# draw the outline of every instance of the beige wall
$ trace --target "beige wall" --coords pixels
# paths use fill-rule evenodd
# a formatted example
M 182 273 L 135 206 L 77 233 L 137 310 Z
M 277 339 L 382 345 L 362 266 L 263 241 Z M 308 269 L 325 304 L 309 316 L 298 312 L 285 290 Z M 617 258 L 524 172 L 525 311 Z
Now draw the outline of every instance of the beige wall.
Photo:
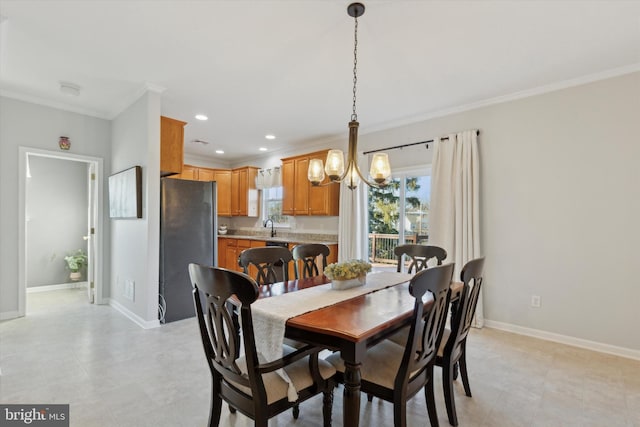
M 366 118 L 362 117 L 360 151 L 427 139 L 452 132 L 474 128 L 480 129 L 482 251 L 487 257 L 484 289 L 486 318 L 490 321 L 552 333 L 640 351 L 640 334 L 633 333 L 630 325 L 640 324 L 640 315 L 635 308 L 640 300 L 640 283 L 633 269 L 640 259 L 640 206 L 639 173 L 640 146 L 635 128 L 640 110 L 640 72 L 368 134 Z M 145 217 L 136 233 L 147 236 L 149 242 L 132 258 L 111 261 L 111 296 L 119 301 L 117 281 L 132 275 L 145 292 L 142 305 L 126 306 L 141 318 L 151 322 L 155 315 L 157 287 L 157 220 L 158 192 L 156 180 L 146 180 L 146 176 L 157 176 L 159 128 L 151 123 L 159 116 L 159 95 L 152 95 L 136 114 L 137 107 L 113 121 L 113 139 L 109 122 L 2 98 L 0 129 L 0 192 L 2 196 L 0 260 L 0 309 L 7 317 L 17 309 L 16 210 L 17 146 L 50 147 L 69 128 L 80 136 L 71 139 L 79 153 L 106 157 L 105 171 L 116 171 L 137 163 L 145 166 Z M 124 142 L 136 127 L 128 127 L 126 115 L 130 113 L 144 121 L 140 151 L 130 152 L 139 141 Z M 130 247 L 127 227 L 135 225 L 122 223 L 113 231 L 112 253 Z M 273 167 L 279 158 L 320 148 L 306 146 L 251 164 L 264 167 Z M 529 306 L 532 294 L 541 296 L 542 306 L 534 309 Z M 304 229 L 314 229 L 314 217 L 297 222 Z M 319 226 L 330 230 L 335 226 L 329 218 Z M 415 161 L 429 163 L 427 154 Z M 335 143 L 322 143 L 326 146 L 339 146 Z M 139 270 L 133 264 L 143 262 Z M 110 154 L 111 139 L 115 143 Z
M 640 353 L 640 334 L 633 333 L 630 325 L 640 324 L 640 315 L 636 307 L 640 297 L 640 281 L 633 269 L 640 260 L 640 167 L 640 141 L 636 129 L 640 111 L 640 72 L 622 76 L 367 134 L 366 117 L 361 117 L 360 151 L 420 141 L 466 129 L 480 129 L 481 185 L 481 227 L 482 251 L 487 258 L 484 294 L 486 319 L 501 327 L 525 328 L 589 341 L 630 350 L 637 357 Z M 275 167 L 281 157 L 312 151 L 308 146 L 251 162 L 260 167 Z M 411 151 L 410 160 L 402 159 L 402 166 L 430 163 L 432 151 L 422 148 Z M 314 228 L 318 218 L 295 218 L 298 226 Z M 541 296 L 541 308 L 531 308 L 530 302 L 533 295 Z M 319 225 L 327 228 L 338 227 L 329 220 Z M 347 139 L 323 144 L 337 147 Z M 251 226 L 252 220 L 239 221 L 242 226 Z
M 159 253 L 160 177 L 160 94 L 152 92 L 147 92 L 112 121 L 112 174 L 137 165 L 142 167 L 143 218 L 139 219 L 111 219 L 111 280 L 110 293 L 111 299 L 137 317 L 137 321 L 144 326 L 151 327 L 158 325 Z M 129 280 L 135 281 L 134 301 L 124 298 L 124 283 Z
M 507 102 L 362 136 L 360 145 L 362 150 L 427 139 L 452 132 L 475 128 L 480 130 L 481 185 L 481 228 L 482 250 L 487 259 L 484 285 L 485 317 L 490 320 L 636 350 L 640 350 L 640 334 L 634 332 L 633 326 L 640 324 L 640 283 L 636 266 L 640 260 L 640 141 L 637 130 L 640 113 L 640 72 L 514 101 Z M 530 308 L 531 295 L 540 295 L 541 308 Z
M 20 146 L 51 151 L 59 151 L 58 144 L 60 136 L 69 136 L 71 143 L 70 154 L 90 156 L 104 159 L 104 167 L 107 172 L 110 167 L 111 139 L 111 129 L 109 121 L 38 105 L 0 96 L 0 320 L 18 316 L 19 294 L 18 250 L 19 246 L 19 183 L 18 170 L 19 158 L 18 151 Z M 103 245 L 104 263 L 108 266 L 109 229 L 108 211 L 103 220 L 102 229 L 104 233 Z M 109 283 L 108 271 L 104 270 L 103 283 Z M 103 286 L 103 295 L 107 296 L 109 286 Z M 108 174 L 104 173 L 104 188 Z
M 366 117 L 361 118 L 360 151 L 420 141 L 466 129 L 480 129 L 481 185 L 481 228 L 482 250 L 487 259 L 484 289 L 485 317 L 495 325 L 528 329 L 629 349 L 637 356 L 640 349 L 640 334 L 632 333 L 630 325 L 640 324 L 640 314 L 635 308 L 640 300 L 640 281 L 634 273 L 634 265 L 640 261 L 640 175 L 637 163 L 640 159 L 640 142 L 636 130 L 640 109 L 640 72 L 436 118 L 377 132 L 367 133 Z M 260 167 L 276 167 L 280 158 L 329 146 L 346 149 L 346 137 L 332 142 L 299 147 L 286 153 L 279 153 L 249 162 Z M 337 228 L 337 222 L 313 218 L 295 218 L 298 228 Z M 431 163 L 432 150 L 414 149 L 407 162 L 406 154 L 402 165 Z M 531 308 L 530 302 L 533 295 L 541 296 L 541 308 Z M 256 220 L 239 219 L 237 225 L 252 226 Z

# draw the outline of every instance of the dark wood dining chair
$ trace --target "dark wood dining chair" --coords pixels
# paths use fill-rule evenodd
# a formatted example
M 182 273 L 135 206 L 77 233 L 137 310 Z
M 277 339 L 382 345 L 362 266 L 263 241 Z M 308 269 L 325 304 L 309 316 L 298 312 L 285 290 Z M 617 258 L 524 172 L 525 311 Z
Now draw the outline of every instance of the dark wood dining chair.
M 251 264 L 258 270 L 255 279 L 259 285 L 266 285 L 289 280 L 289 263 L 293 260 L 291 252 L 287 248 L 278 246 L 268 246 L 266 247 L 259 247 L 246 249 L 242 251 L 239 257 L 239 265 L 242 267 L 245 274 L 249 274 L 249 268 Z
M 466 396 L 472 397 L 469 385 L 466 358 L 466 342 L 478 301 L 483 276 L 484 256 L 467 262 L 461 272 L 461 279 L 463 283 L 463 287 L 459 301 L 452 305 L 451 329 L 445 329 L 435 362 L 437 366 L 442 366 L 443 389 L 449 422 L 453 427 L 458 425 L 453 388 L 453 382 L 456 376 L 456 364 L 458 364 Z
M 411 260 L 406 273 L 414 273 L 427 268 L 427 261 L 435 257 L 437 260 L 437 265 L 441 265 L 447 256 L 446 250 L 437 246 L 433 246 L 412 244 L 398 245 L 394 250 L 394 253 L 397 257 L 397 272 L 401 272 L 404 261 L 403 255 L 406 255 Z
M 296 279 L 312 277 L 322 274 L 327 264 L 327 259 L 330 253 L 330 249 L 327 245 L 321 244 L 300 244 L 293 247 L 292 254 L 294 261 L 294 266 Z M 302 266 L 302 275 L 300 274 L 299 267 L 300 263 Z M 323 267 L 319 272 L 318 263 Z
M 438 346 L 444 329 L 450 294 L 449 289 L 453 271 L 453 264 L 447 264 L 420 271 L 410 280 L 409 291 L 415 299 L 413 312 L 406 345 L 402 346 L 385 339 L 367 350 L 361 366 L 361 391 L 394 404 L 394 426 L 399 427 L 406 427 L 406 402 L 424 388 L 429 418 L 432 426 L 438 427 L 438 420 L 434 397 L 433 376 L 433 367 Z M 338 369 L 338 379 L 344 380 L 345 365 L 339 354 L 333 354 L 326 359 Z M 423 296 L 428 292 L 433 298 L 433 303 L 428 310 L 424 310 Z
M 290 348 L 283 349 L 285 356 L 278 360 L 262 364 L 258 359 L 250 305 L 258 299 L 259 289 L 256 281 L 245 274 L 221 268 L 203 266 L 191 263 L 188 268 L 193 288 L 193 298 L 206 359 L 209 365 L 212 378 L 212 392 L 208 427 L 219 426 L 223 399 L 228 403 L 232 412 L 238 411 L 253 419 L 256 426 L 267 427 L 270 418 L 322 392 L 324 427 L 331 426 L 332 393 L 335 386 L 334 378 L 336 371 L 330 364 L 318 358 L 320 348 L 309 345 L 297 350 Z M 298 393 L 298 401 L 290 402 L 287 396 L 288 385 L 275 371 L 282 368 L 287 373 Z M 233 312 L 239 306 L 240 322 Z M 241 341 L 244 347 L 244 355 L 241 357 Z

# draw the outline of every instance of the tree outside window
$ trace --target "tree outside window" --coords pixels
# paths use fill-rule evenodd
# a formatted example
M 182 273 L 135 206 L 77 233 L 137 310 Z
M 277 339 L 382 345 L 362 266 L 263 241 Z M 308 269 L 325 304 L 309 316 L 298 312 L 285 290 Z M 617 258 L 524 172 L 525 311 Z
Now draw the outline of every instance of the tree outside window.
M 368 195 L 370 259 L 374 262 L 395 262 L 394 250 L 397 245 L 405 243 L 425 243 L 428 239 L 428 225 L 430 190 L 430 175 L 417 176 L 417 174 L 395 177 L 384 189 L 370 188 Z

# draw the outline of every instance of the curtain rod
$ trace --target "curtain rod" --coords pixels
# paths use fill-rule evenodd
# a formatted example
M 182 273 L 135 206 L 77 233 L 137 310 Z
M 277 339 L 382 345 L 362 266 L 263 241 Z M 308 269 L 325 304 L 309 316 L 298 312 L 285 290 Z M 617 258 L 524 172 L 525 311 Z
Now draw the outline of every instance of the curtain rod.
M 396 149 L 401 149 L 403 148 L 417 145 L 433 143 L 435 141 L 432 139 L 428 140 L 419 142 L 411 143 L 400 145 L 384 148 L 373 150 L 363 152 L 363 155 L 384 151 Z M 440 138 L 442 140 L 447 140 L 450 138 L 447 136 Z M 476 130 L 476 135 L 480 134 L 480 130 Z

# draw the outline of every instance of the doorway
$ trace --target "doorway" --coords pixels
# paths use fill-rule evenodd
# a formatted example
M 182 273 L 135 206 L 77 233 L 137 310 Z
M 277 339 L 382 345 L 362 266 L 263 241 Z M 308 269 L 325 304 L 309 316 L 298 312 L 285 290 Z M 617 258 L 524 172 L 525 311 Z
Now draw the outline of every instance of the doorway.
M 74 252 L 81 250 L 87 257 L 86 279 L 87 285 L 86 300 L 91 303 L 102 304 L 102 228 L 103 160 L 99 158 L 68 153 L 55 152 L 25 147 L 19 147 L 19 275 L 18 280 L 19 316 L 26 315 L 26 302 L 27 284 L 38 283 L 40 279 L 36 277 L 33 260 L 34 255 L 40 256 L 42 266 L 51 262 L 58 270 L 56 274 L 60 277 L 59 267 L 64 264 L 65 253 L 51 253 L 51 259 L 42 260 L 43 252 L 38 249 L 39 235 L 34 237 L 35 233 L 46 233 L 41 236 L 55 239 L 51 230 L 43 232 L 47 227 L 33 227 L 29 236 L 29 217 L 33 215 L 46 219 L 47 215 L 54 214 L 53 210 L 66 200 L 53 198 L 46 201 L 46 195 L 40 194 L 39 205 L 31 200 L 31 205 L 37 207 L 39 214 L 30 211 L 29 201 L 31 196 L 28 194 L 30 175 L 37 172 L 31 166 L 41 167 L 47 164 L 66 164 L 69 170 L 81 171 L 73 177 L 81 181 L 78 186 L 69 185 L 68 176 L 66 181 L 58 178 L 65 178 L 62 173 L 60 177 L 54 176 L 47 177 L 57 186 L 64 187 L 68 185 L 71 191 L 80 189 L 86 193 L 76 200 L 82 200 L 85 206 L 74 206 L 69 209 L 80 210 L 68 214 L 69 221 L 77 220 L 86 228 L 79 241 L 73 243 Z M 47 205 L 52 207 L 49 212 L 42 212 Z M 48 227 L 55 227 L 57 223 L 51 222 Z M 46 167 L 40 170 L 46 172 Z

